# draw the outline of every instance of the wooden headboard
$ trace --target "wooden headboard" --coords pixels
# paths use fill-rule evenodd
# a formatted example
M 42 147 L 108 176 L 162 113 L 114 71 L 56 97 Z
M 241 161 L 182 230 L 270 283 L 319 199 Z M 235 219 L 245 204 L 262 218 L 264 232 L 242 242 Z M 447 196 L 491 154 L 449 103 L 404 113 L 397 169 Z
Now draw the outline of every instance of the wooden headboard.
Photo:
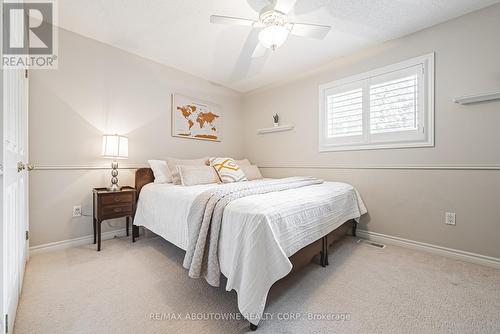
M 142 188 L 146 184 L 154 182 L 154 177 L 153 172 L 151 168 L 140 168 L 136 171 L 135 176 L 135 187 L 137 191 L 137 200 L 139 197 L 139 195 Z

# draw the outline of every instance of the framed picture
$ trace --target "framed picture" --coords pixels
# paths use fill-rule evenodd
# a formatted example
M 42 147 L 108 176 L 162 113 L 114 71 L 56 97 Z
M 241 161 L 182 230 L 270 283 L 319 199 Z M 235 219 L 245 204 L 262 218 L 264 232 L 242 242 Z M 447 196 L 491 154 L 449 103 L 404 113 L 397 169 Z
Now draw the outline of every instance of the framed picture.
M 172 136 L 177 137 L 202 140 L 215 141 L 220 142 L 222 138 L 221 126 L 223 117 L 219 106 L 215 104 L 186 96 L 178 94 L 172 94 Z

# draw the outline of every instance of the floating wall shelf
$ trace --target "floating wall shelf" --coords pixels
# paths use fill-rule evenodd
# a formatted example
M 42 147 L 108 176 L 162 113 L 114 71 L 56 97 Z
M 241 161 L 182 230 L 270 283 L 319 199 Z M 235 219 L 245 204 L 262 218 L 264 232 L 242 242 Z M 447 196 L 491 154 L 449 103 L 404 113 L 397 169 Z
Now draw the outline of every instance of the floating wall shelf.
M 283 126 L 279 126 L 267 128 L 258 129 L 257 132 L 259 134 L 264 134 L 276 132 L 289 131 L 294 129 L 294 125 L 281 125 Z
M 454 102 L 460 104 L 464 105 L 483 102 L 491 101 L 496 100 L 500 100 L 500 91 L 496 92 L 488 93 L 466 96 L 454 98 Z

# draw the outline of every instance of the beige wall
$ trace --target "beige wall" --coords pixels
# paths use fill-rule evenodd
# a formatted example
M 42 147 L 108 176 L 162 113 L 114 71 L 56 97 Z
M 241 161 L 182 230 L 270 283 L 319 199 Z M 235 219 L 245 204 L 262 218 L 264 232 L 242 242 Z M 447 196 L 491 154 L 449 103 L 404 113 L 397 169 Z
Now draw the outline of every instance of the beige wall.
M 40 166 L 82 166 L 106 165 L 110 162 L 100 158 L 101 138 L 102 133 L 119 133 L 129 136 L 129 159 L 120 164 L 145 164 L 147 159 L 170 156 L 183 157 L 200 157 L 204 155 L 230 155 L 242 158 L 243 139 L 241 135 L 241 98 L 235 92 L 187 74 L 64 30 L 60 30 L 59 41 L 59 68 L 55 70 L 32 70 L 30 76 L 30 108 L 29 129 L 30 161 Z M 80 237 L 92 234 L 90 217 L 72 218 L 72 206 L 81 204 L 85 214 L 91 212 L 91 187 L 107 186 L 110 170 L 36 170 L 30 173 L 30 214 L 31 246 Z M 217 143 L 171 137 L 170 120 L 171 96 L 173 91 L 201 98 L 221 105 L 224 115 L 223 142 Z M 120 183 L 133 185 L 133 170 L 120 170 Z M 115 228 L 124 228 L 124 222 L 110 222 Z
M 99 158 L 101 133 L 124 133 L 130 137 L 130 158 L 126 164 L 143 164 L 149 158 L 161 158 L 167 156 L 198 157 L 204 154 L 246 156 L 261 166 L 265 176 L 313 175 L 326 179 L 351 183 L 359 189 L 370 212 L 364 219 L 362 229 L 500 258 L 498 239 L 500 228 L 498 201 L 500 197 L 499 102 L 461 107 L 451 102 L 452 97 L 500 89 L 500 47 L 498 40 L 500 4 L 406 37 L 336 60 L 295 80 L 257 91 L 243 96 L 200 79 L 69 32 L 61 31 L 59 69 L 55 71 L 32 71 L 30 87 L 30 160 L 38 165 L 101 165 L 105 163 Z M 318 153 L 318 85 L 430 52 L 436 53 L 435 129 L 436 147 L 428 148 Z M 91 231 L 90 217 L 71 218 L 72 205 L 82 204 L 84 212 L 91 212 L 91 187 L 107 185 L 110 170 L 35 170 L 30 175 L 31 246 L 89 235 Z M 224 142 L 218 143 L 185 140 L 170 137 L 170 95 L 174 91 L 220 103 L 225 111 Z M 282 124 L 295 123 L 295 131 L 261 135 L 255 134 L 258 128 L 270 126 L 273 113 L 279 113 Z M 444 211 L 457 212 L 457 226 L 444 225 Z M 133 184 L 133 170 L 120 170 L 121 184 Z M 497 170 L 465 170 L 467 166 L 490 166 Z M 120 221 L 107 228 L 121 228 L 124 224 Z M 390 169 L 395 166 L 409 169 Z
M 500 216 L 498 206 L 500 195 L 500 130 L 500 106 L 498 102 L 467 106 L 460 106 L 452 102 L 453 97 L 500 89 L 500 45 L 497 40 L 500 29 L 500 4 L 425 30 L 334 61 L 319 69 L 293 81 L 277 85 L 248 94 L 244 98 L 245 152 L 251 160 L 264 167 L 262 172 L 267 176 L 282 176 L 299 174 L 314 175 L 329 180 L 337 180 L 351 183 L 359 189 L 370 213 L 361 228 L 371 231 L 500 258 L 498 238 L 500 234 Z M 318 153 L 318 86 L 324 83 L 394 63 L 435 51 L 435 148 L 422 148 Z M 278 113 L 283 124 L 295 124 L 295 131 L 261 135 L 256 135 L 256 129 L 272 125 L 272 113 Z M 444 170 L 431 168 L 476 166 L 495 166 L 497 170 Z M 445 211 L 457 212 L 457 226 L 448 226 L 444 224 Z M 362 167 L 408 167 L 415 166 L 430 166 L 431 170 L 414 169 L 356 169 Z M 324 169 L 298 168 L 291 167 L 321 167 Z M 352 167 L 339 170 L 335 167 Z

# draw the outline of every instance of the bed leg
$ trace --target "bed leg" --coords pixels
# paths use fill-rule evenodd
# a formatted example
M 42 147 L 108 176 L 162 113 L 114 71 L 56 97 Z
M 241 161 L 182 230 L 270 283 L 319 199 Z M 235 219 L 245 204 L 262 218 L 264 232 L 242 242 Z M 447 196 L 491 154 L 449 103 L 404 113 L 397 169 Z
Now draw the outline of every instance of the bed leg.
M 325 267 L 329 265 L 328 260 L 328 247 L 327 236 L 326 236 L 321 239 L 322 241 L 322 250 L 320 253 L 320 263 L 322 267 Z
M 321 240 L 322 244 L 322 247 L 320 253 L 320 265 L 323 267 L 325 267 L 324 244 L 324 236 Z
M 320 254 L 320 264 L 323 268 L 324 266 L 324 239 L 322 238 L 321 240 L 322 244 Z
M 356 236 L 357 222 L 354 220 L 353 219 L 352 234 L 355 238 Z
M 255 324 L 250 323 L 250 330 L 252 331 L 256 331 L 258 327 L 258 325 L 253 325 Z
M 324 237 L 325 257 L 325 266 L 328 266 L 329 265 L 328 256 L 328 236 L 326 236 Z

